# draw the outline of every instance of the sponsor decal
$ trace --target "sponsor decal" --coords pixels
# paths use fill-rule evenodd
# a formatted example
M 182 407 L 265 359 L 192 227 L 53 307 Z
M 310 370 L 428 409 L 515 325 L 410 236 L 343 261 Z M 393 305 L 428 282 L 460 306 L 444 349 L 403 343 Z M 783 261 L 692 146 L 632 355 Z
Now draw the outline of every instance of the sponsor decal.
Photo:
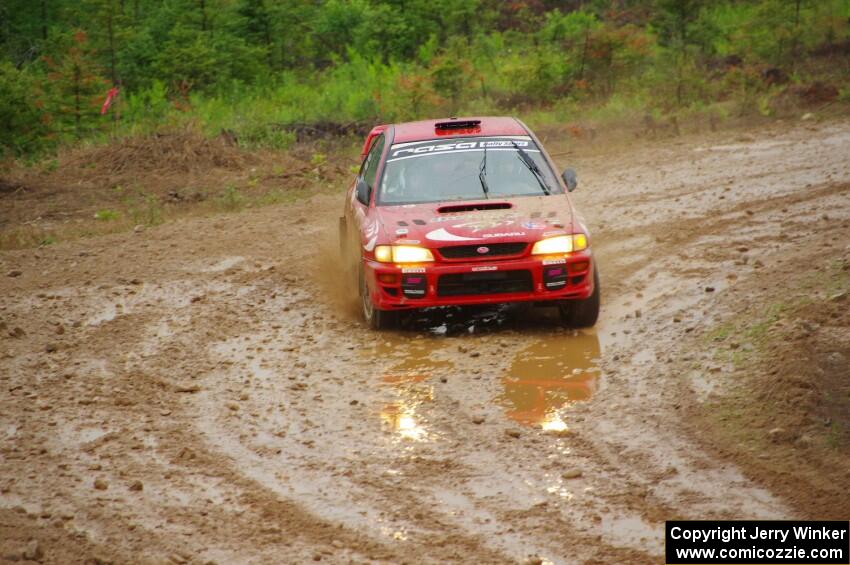
M 484 210 L 471 213 L 466 213 L 450 214 L 432 217 L 429 222 L 436 223 L 467 220 L 470 219 L 475 220 L 471 223 L 484 222 L 491 222 L 513 220 L 518 220 L 519 216 L 514 212 L 506 212 L 499 210 L 490 211 Z
M 565 258 L 562 258 L 558 259 L 546 259 L 542 261 L 543 266 L 550 265 L 563 264 L 567 263 Z
M 399 236 L 407 235 L 409 232 L 410 231 L 406 228 L 398 228 L 400 229 L 396 229 L 395 233 Z
M 538 223 L 531 221 L 527 222 L 523 222 L 521 225 L 522 228 L 533 230 L 545 229 L 548 225 L 544 223 Z
M 426 272 L 424 271 L 426 271 L 424 267 L 405 267 L 407 268 L 402 268 L 401 270 L 403 274 L 421 274 Z
M 500 151 L 516 151 L 515 145 L 529 152 L 540 152 L 532 146 L 530 139 L 484 139 L 466 140 L 451 142 L 440 142 L 430 141 L 425 143 L 409 144 L 404 144 L 392 147 L 388 162 L 401 159 L 430 155 L 457 152 L 480 151 L 486 149 Z
M 426 239 L 434 241 L 474 241 L 479 238 L 472 238 L 460 236 L 450 233 L 444 228 L 439 228 L 441 229 L 434 230 L 425 235 Z
M 377 234 L 379 227 L 377 222 L 373 221 L 366 225 L 364 229 L 364 233 L 367 237 L 371 238 L 373 236 Z
M 498 266 L 479 266 L 477 267 L 473 267 L 472 270 L 473 272 L 490 271 L 494 271 L 498 270 Z
M 525 236 L 527 232 L 501 232 L 503 233 L 483 234 L 480 236 L 483 238 L 487 238 L 508 237 L 512 237 Z
M 484 230 L 510 226 L 515 224 L 515 218 L 508 216 L 503 216 L 494 218 L 482 219 L 452 225 L 451 227 L 461 229 L 467 229 L 473 232 L 476 232 Z
M 408 239 L 397 239 L 394 243 L 402 245 L 406 244 L 411 245 L 415 245 L 420 244 L 420 240 Z

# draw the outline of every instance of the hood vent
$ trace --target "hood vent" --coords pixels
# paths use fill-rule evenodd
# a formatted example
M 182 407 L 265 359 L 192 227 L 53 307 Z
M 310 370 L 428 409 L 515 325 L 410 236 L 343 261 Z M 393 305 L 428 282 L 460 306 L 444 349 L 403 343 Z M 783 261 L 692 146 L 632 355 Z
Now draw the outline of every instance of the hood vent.
M 486 203 L 465 204 L 441 206 L 437 210 L 438 213 L 443 214 L 467 212 L 475 211 L 488 210 L 508 209 L 512 208 L 512 204 L 505 202 L 488 202 Z

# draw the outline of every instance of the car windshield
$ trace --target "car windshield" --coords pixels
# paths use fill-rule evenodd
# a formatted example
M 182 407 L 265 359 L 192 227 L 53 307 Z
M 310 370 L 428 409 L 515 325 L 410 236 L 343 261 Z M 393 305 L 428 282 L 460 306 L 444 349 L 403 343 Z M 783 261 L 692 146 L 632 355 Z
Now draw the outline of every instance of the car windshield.
M 396 144 L 390 147 L 377 199 L 378 205 L 395 205 L 460 200 L 473 200 L 523 196 L 535 196 L 563 192 L 540 150 L 529 136 L 504 137 L 458 138 Z

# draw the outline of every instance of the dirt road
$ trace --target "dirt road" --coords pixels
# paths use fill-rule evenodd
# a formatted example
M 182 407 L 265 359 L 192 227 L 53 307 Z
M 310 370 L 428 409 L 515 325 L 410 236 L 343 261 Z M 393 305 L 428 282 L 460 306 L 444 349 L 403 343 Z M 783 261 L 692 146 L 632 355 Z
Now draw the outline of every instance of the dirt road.
M 602 275 L 603 313 L 595 332 L 560 330 L 552 312 L 508 308 L 427 313 L 389 334 L 365 331 L 347 301 L 336 269 L 334 233 L 342 195 L 211 218 L 186 219 L 152 229 L 0 254 L 0 558 L 38 557 L 47 562 L 301 563 L 306 561 L 394 563 L 495 563 L 660 562 L 665 518 L 788 518 L 800 515 L 799 508 L 708 446 L 687 415 L 725 387 L 736 373 L 713 357 L 703 337 L 712 325 L 764 297 L 783 293 L 786 274 L 844 252 L 850 240 L 850 123 L 801 123 L 751 131 L 578 150 L 558 159 L 578 169 L 581 185 L 574 197 L 591 225 Z M 570 149 L 550 138 L 552 152 Z

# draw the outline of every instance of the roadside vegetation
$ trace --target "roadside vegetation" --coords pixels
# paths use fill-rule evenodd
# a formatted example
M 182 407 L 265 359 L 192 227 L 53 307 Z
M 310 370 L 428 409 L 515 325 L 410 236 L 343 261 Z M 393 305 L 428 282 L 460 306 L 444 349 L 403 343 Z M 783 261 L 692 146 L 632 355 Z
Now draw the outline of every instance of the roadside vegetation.
M 221 135 L 245 148 L 284 148 L 313 135 L 354 133 L 377 122 L 414 119 L 423 116 L 474 113 L 520 113 L 534 125 L 552 122 L 573 124 L 576 132 L 628 117 L 644 120 L 648 128 L 681 116 L 701 114 L 713 124 L 729 116 L 782 114 L 803 104 L 830 104 L 850 101 L 850 0 L 659 0 L 525 1 L 477 0 L 344 0 L 273 2 L 266 0 L 177 0 L 165 3 L 153 0 L 39 0 L 9 0 L 0 9 L 0 145 L 7 156 L 30 159 L 65 145 L 192 127 L 211 137 Z M 102 115 L 101 111 L 112 87 L 120 89 Z

